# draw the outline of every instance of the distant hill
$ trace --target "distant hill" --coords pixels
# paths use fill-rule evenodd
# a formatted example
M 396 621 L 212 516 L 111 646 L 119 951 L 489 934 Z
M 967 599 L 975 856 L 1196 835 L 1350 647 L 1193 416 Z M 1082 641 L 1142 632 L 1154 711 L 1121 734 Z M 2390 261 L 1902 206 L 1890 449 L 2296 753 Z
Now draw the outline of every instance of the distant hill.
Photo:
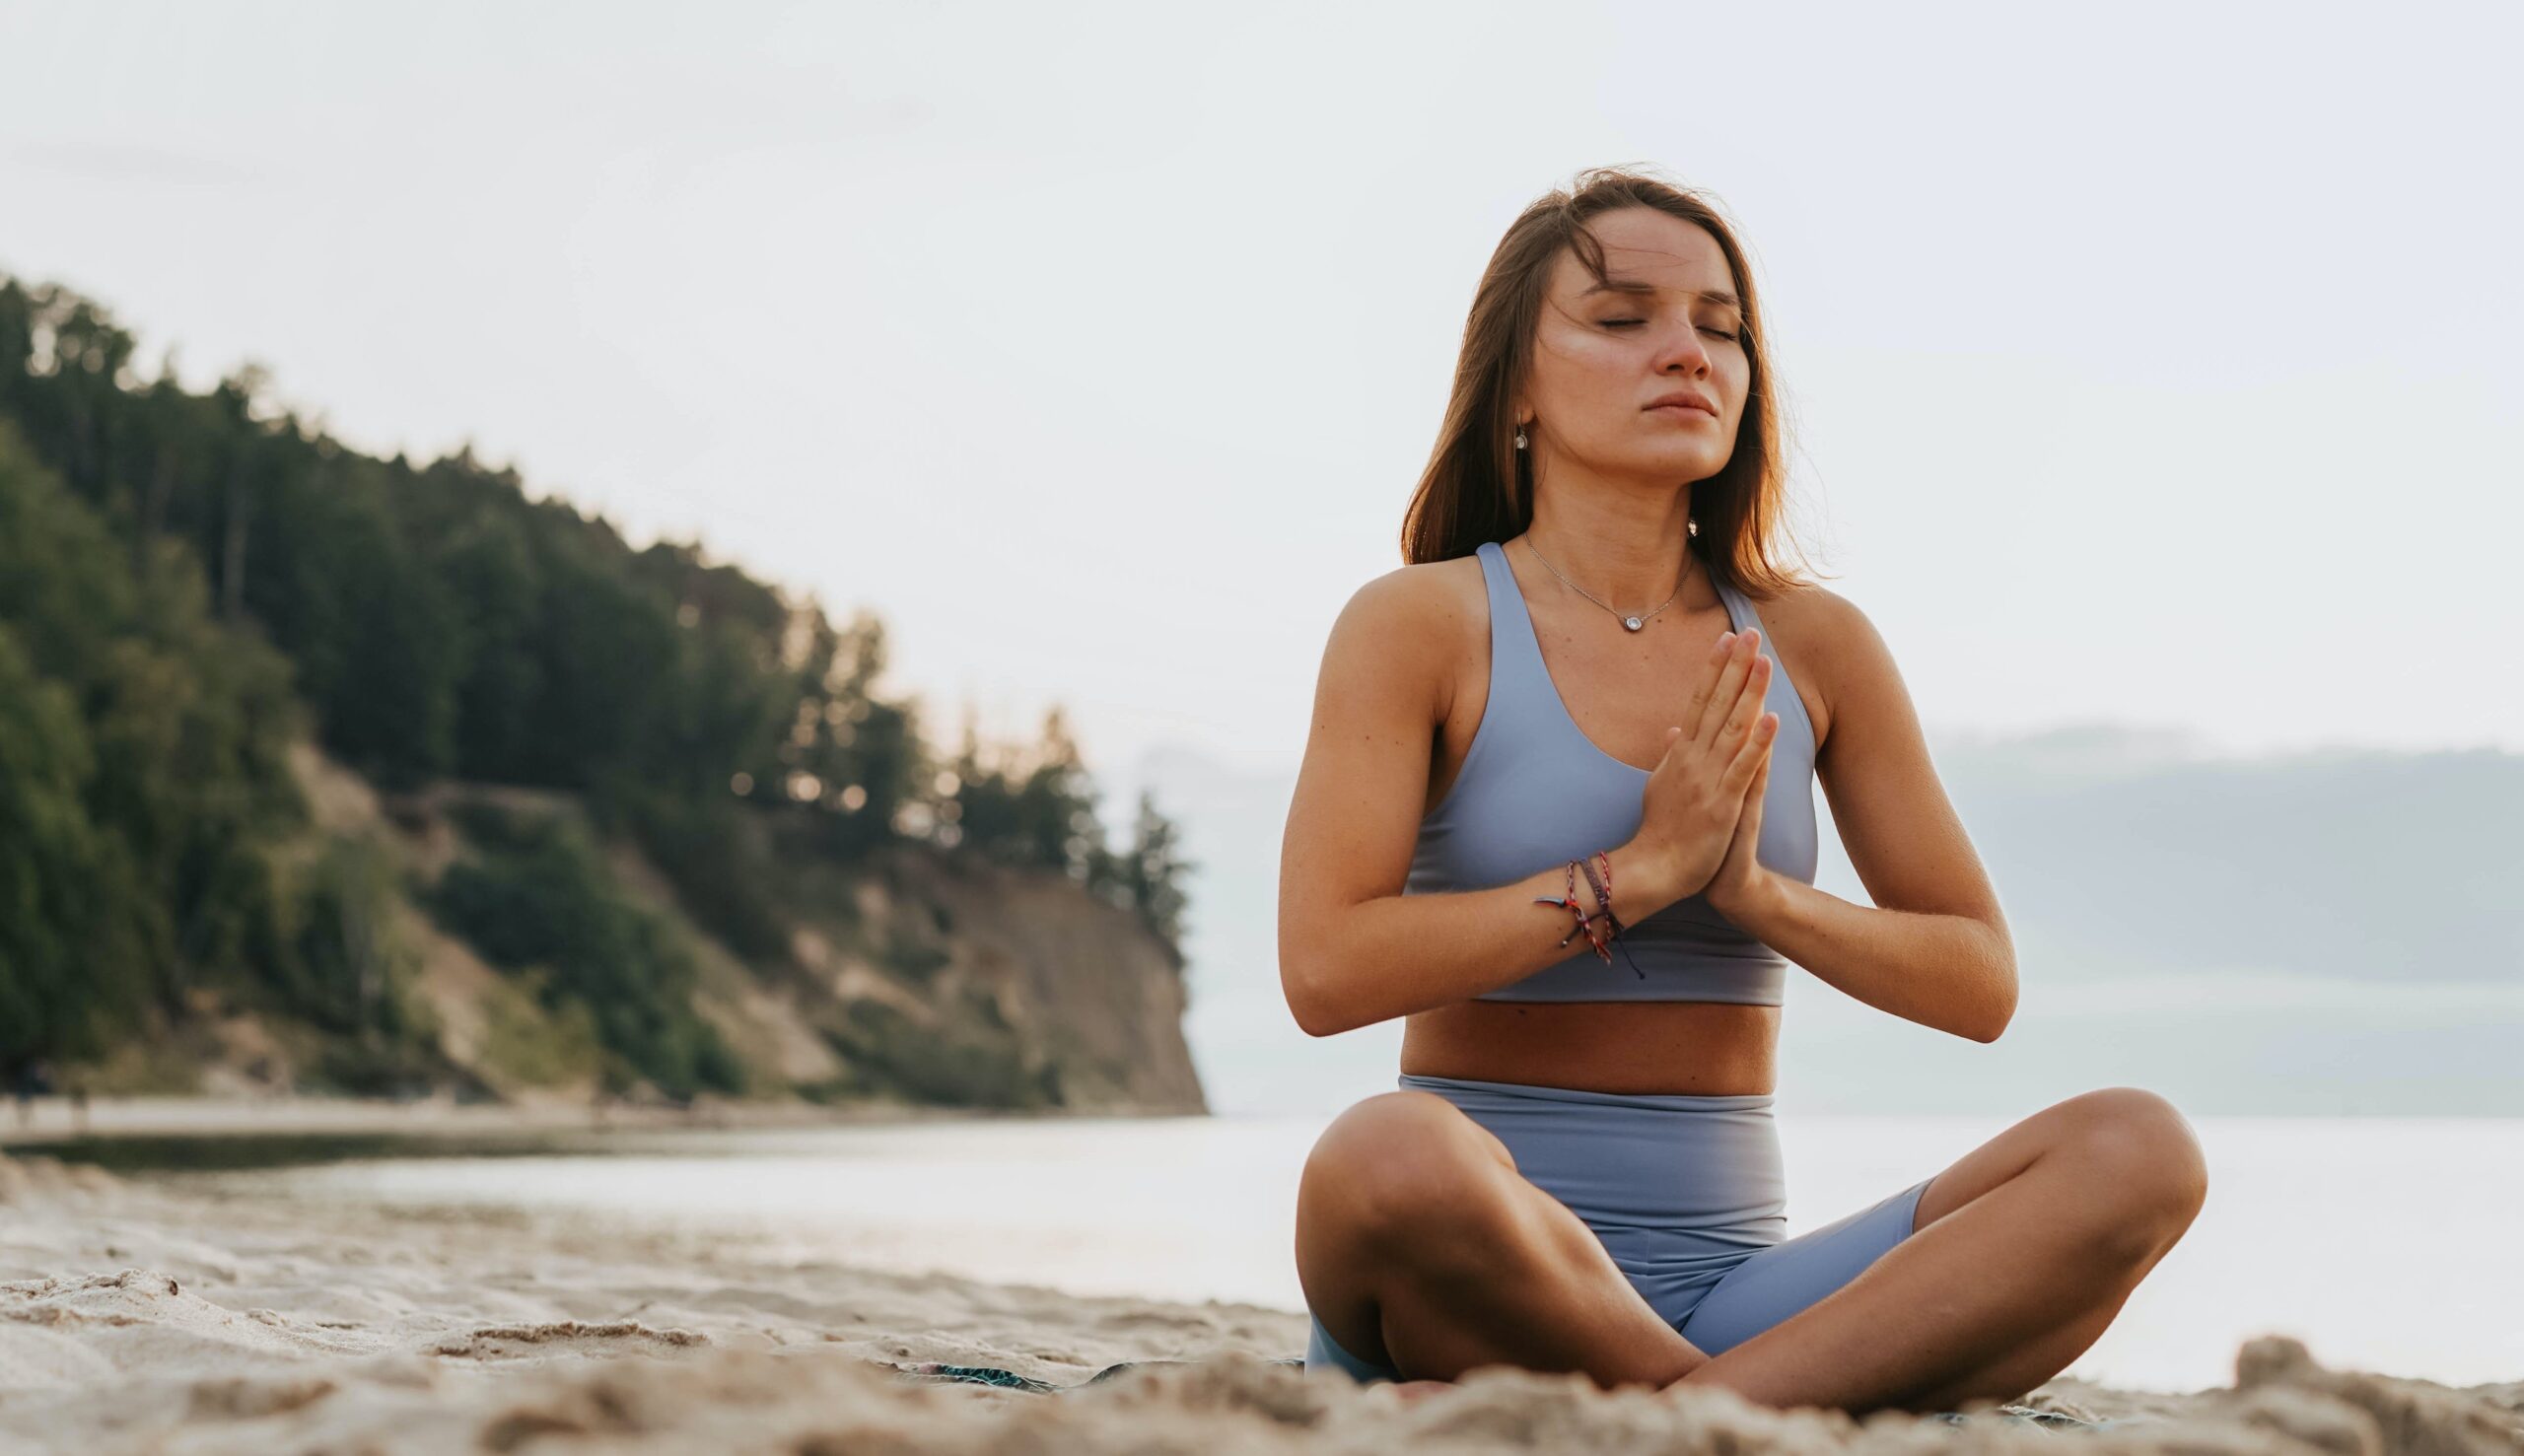
M 2248 1114 L 2433 1113 L 2524 1116 L 2524 918 L 2515 886 L 2524 882 L 2524 757 L 2489 749 L 2424 753 L 2342 751 L 2242 758 L 2208 755 L 2180 733 L 2091 724 L 2017 737 L 1930 733 L 1936 766 L 1998 888 L 2017 948 L 2022 993 L 2016 1020 L 1997 1044 L 1975 1044 L 1891 1017 L 1801 972 L 1789 976 L 1779 1093 L 1785 1110 L 2020 1113 L 2089 1087 L 2127 1083 L 2157 1087 L 2192 1112 Z M 1228 1112 L 1334 1108 L 1393 1084 L 1397 1023 L 1310 1041 L 1287 1015 L 1273 947 L 1278 861 L 1295 764 L 1230 766 L 1187 748 L 1153 751 L 1135 771 L 1181 812 L 1201 909 L 1188 946 L 1198 968 L 1189 1026 L 1215 1103 Z M 1820 887 L 1863 905 L 1870 900 L 1846 860 L 1819 790 Z
M 2155 735 L 2093 726 L 2011 739 L 1941 745 L 1939 767 L 1984 855 L 2004 870 L 1998 879 L 2008 916 L 2067 951 L 2051 968 L 2065 974 L 2099 975 L 2139 966 L 2200 965 L 2371 984 L 2455 981 L 2524 986 L 2524 925 L 2516 888 L 2524 879 L 2524 758 L 2488 748 L 2427 753 L 2343 750 L 2243 759 L 2204 757 Z
M 1182 874 L 1175 828 L 1144 795 L 1129 845 L 1105 844 L 1093 785 L 1056 708 L 1035 744 L 931 746 L 916 703 L 886 697 L 883 624 L 865 614 L 844 625 L 688 545 L 630 546 L 609 526 L 464 453 L 425 463 L 361 455 L 276 403 L 261 372 L 245 368 L 200 395 L 136 364 L 136 341 L 89 299 L 0 277 L 0 1081 L 44 1075 L 101 1089 L 252 1085 L 391 1093 L 450 1087 L 474 1095 L 797 1096 L 992 1106 L 1198 1109 L 1203 1097 L 1180 1038 Z

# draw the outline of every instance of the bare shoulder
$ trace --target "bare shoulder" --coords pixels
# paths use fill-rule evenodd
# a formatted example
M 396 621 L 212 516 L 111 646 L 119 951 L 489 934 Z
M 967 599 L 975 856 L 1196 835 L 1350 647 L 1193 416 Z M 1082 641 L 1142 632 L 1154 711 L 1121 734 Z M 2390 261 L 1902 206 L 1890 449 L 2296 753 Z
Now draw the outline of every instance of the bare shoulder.
M 1829 739 L 1831 726 L 1846 702 L 1881 689 L 1894 671 L 1890 652 L 1872 622 L 1854 601 L 1817 582 L 1802 582 L 1758 604 L 1762 622 L 1770 631 L 1773 648 L 1805 697 L 1820 739 Z
M 1451 709 L 1463 619 L 1458 561 L 1405 566 L 1359 586 L 1341 609 L 1324 651 L 1307 743 L 1291 800 L 1281 862 L 1281 940 L 1283 973 L 1300 983 L 1328 954 L 1338 912 L 1368 899 L 1402 891 L 1432 769 L 1432 729 Z
M 1836 656 L 1864 655 L 1883 649 L 1881 639 L 1870 619 L 1852 599 L 1817 582 L 1802 582 L 1760 603 L 1762 617 L 1783 643 L 1806 649 L 1806 656 L 1820 661 Z
M 1477 558 L 1469 556 L 1443 561 L 1405 565 L 1363 583 L 1353 593 L 1336 620 L 1326 651 L 1326 675 L 1366 674 L 1427 690 L 1436 717 L 1444 717 L 1467 654 L 1486 654 L 1487 609 L 1483 577 Z
M 1344 612 L 1360 611 L 1379 618 L 1382 625 L 1441 626 L 1446 620 L 1460 617 L 1467 605 L 1478 607 L 1482 592 L 1482 575 L 1477 557 L 1468 556 L 1442 561 L 1404 565 L 1364 582 L 1354 592 Z

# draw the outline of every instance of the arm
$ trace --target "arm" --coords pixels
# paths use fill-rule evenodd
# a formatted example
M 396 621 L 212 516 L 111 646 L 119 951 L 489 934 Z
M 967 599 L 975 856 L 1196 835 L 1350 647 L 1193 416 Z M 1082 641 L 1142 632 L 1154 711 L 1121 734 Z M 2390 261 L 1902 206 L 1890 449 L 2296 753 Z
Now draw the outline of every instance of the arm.
M 1873 625 L 1854 604 L 1817 587 L 1782 599 L 1771 614 L 1789 623 L 1802 659 L 1825 694 L 1830 729 L 1816 762 L 1844 847 L 1876 907 L 1863 907 L 1758 867 L 1721 899 L 1714 883 L 1712 907 L 1800 967 L 1865 1004 L 1912 1021 L 1983 1042 L 1995 1041 L 2011 1018 L 2018 999 L 2014 951 L 1994 889 L 1935 773 L 1914 708 L 1889 652 Z
M 1403 889 L 1424 808 L 1437 728 L 1451 709 L 1452 663 L 1464 642 L 1488 642 L 1483 618 L 1467 618 L 1463 602 L 1433 565 L 1402 568 L 1360 589 L 1337 619 L 1324 655 L 1307 745 L 1293 797 L 1281 859 L 1278 941 L 1284 994 L 1299 1026 L 1320 1037 L 1459 1002 L 1505 986 L 1584 948 L 1583 938 L 1563 946 L 1573 916 L 1532 902 L 1565 893 L 1565 870 L 1558 866 L 1512 884 L 1466 892 L 1405 895 Z M 1666 866 L 1631 848 L 1605 846 L 1614 867 L 1614 913 L 1625 925 L 1680 898 Z M 1593 898 L 1581 879 L 1578 898 L 1591 911 Z

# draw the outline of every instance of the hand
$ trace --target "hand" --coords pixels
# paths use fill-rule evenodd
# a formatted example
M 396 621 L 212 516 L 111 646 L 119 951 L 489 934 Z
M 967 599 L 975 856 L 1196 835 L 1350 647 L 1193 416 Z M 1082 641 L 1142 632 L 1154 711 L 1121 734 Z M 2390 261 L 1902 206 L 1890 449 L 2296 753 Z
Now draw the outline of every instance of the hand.
M 1759 654 L 1756 630 L 1720 636 L 1685 712 L 1685 724 L 1668 728 L 1664 752 L 1644 790 L 1641 827 L 1627 848 L 1653 869 L 1660 905 L 1700 892 L 1723 863 L 1742 813 L 1744 797 L 1778 729 L 1778 717 L 1762 711 L 1772 660 Z
M 1724 858 L 1703 892 L 1708 905 L 1729 920 L 1741 923 L 1740 910 L 1763 890 L 1763 880 L 1775 872 L 1760 864 L 1757 855 L 1771 755 L 1769 742 L 1761 748 L 1760 761 L 1748 789 L 1732 840 Z

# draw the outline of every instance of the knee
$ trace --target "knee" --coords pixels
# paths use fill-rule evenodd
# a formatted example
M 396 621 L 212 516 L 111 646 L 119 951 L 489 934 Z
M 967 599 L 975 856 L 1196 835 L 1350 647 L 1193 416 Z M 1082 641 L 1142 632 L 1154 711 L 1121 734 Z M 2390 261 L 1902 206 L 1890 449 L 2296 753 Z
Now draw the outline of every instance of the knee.
M 1310 1152 L 1300 1180 L 1300 1199 L 1337 1207 L 1349 1235 L 1376 1249 L 1398 1254 L 1454 1243 L 1437 1235 L 1487 1223 L 1501 1213 L 1498 1181 L 1507 1153 L 1494 1137 L 1440 1097 L 1407 1090 L 1379 1094 L 1358 1103 L 1335 1119 Z
M 2114 1087 L 2091 1092 L 2071 1101 L 2078 1111 L 2068 1137 L 2068 1152 L 2087 1165 L 2109 1227 L 2133 1246 L 2143 1246 L 2148 1255 L 2158 1254 L 2188 1227 L 2206 1203 L 2208 1177 L 2205 1156 L 2191 1125 L 2169 1101 L 2153 1092 L 2134 1087 Z

